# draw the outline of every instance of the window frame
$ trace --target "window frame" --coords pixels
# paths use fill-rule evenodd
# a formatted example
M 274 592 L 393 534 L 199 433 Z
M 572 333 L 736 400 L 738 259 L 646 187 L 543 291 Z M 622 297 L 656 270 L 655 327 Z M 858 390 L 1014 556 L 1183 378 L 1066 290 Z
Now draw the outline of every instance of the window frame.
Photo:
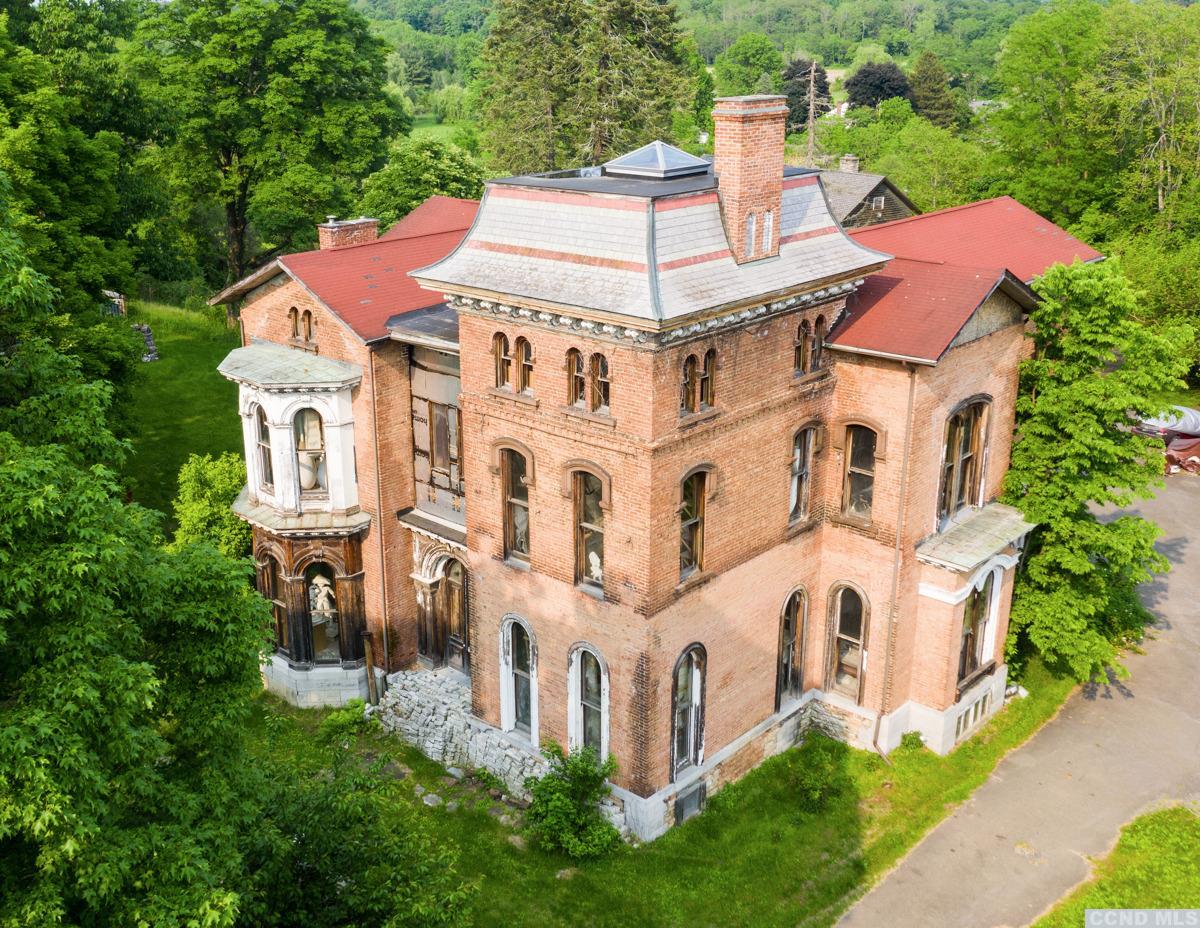
M 800 321 L 794 341 L 794 373 L 800 377 L 812 372 L 811 367 L 812 340 L 811 327 L 807 319 Z
M 610 411 L 611 389 L 611 381 L 607 357 L 601 353 L 592 353 L 589 363 L 590 373 L 590 395 L 589 408 L 591 412 L 601 415 L 607 415 Z
M 877 474 L 879 461 L 880 433 L 869 425 L 858 422 L 846 423 L 843 444 L 843 481 L 840 513 L 843 518 L 868 523 L 874 519 L 874 501 L 873 492 Z M 871 433 L 875 437 L 870 470 L 853 466 L 853 458 L 856 429 Z M 852 512 L 850 508 L 852 480 L 852 475 L 870 478 L 871 502 L 866 514 Z
M 501 447 L 500 454 L 501 485 L 503 494 L 503 541 L 504 559 L 529 564 L 531 560 L 531 517 L 529 495 L 529 461 L 519 450 L 509 447 Z M 517 545 L 515 512 L 519 508 L 525 511 L 525 546 L 523 552 Z M 519 481 L 525 492 L 523 501 L 513 495 L 514 477 Z M 522 461 L 522 476 L 516 477 L 513 468 L 514 460 L 518 458 Z
M 706 649 L 700 642 L 693 642 L 682 651 L 673 668 L 671 679 L 671 730 L 670 743 L 671 779 L 673 783 L 688 769 L 702 766 L 704 762 L 704 722 L 706 697 L 707 657 Z M 686 708 L 679 705 L 679 673 L 685 669 L 689 672 L 689 701 Z M 680 754 L 680 721 L 686 718 L 687 751 Z
M 583 409 L 588 406 L 587 391 L 588 379 L 582 353 L 579 349 L 572 348 L 567 351 L 566 359 L 568 383 L 568 405 Z
M 988 653 L 988 639 L 991 628 L 993 607 L 996 596 L 997 569 L 989 569 L 970 591 L 964 601 L 963 619 L 960 639 L 956 686 L 960 691 L 963 685 L 987 670 L 992 661 Z
M 826 327 L 826 320 L 823 314 L 817 316 L 813 328 L 813 342 L 811 352 L 811 364 L 810 373 L 815 373 L 822 369 L 824 358 L 824 340 L 827 334 Z
M 286 658 L 291 658 L 291 634 L 286 599 L 286 581 L 283 574 L 281 561 L 274 554 L 266 553 L 260 557 L 260 568 L 266 589 L 260 589 L 260 593 L 271 603 L 272 612 L 275 628 L 274 640 L 275 644 L 275 652 Z
M 574 535 L 575 561 L 575 581 L 576 585 L 603 592 L 604 584 L 604 560 L 605 510 L 606 494 L 605 481 L 599 476 L 587 470 L 579 469 L 572 472 L 572 485 L 575 531 Z M 592 537 L 598 536 L 600 545 L 601 575 L 600 581 L 595 580 L 588 575 L 588 566 L 586 561 L 588 552 L 587 543 L 589 532 Z M 600 517 L 599 523 L 586 522 L 584 501 L 587 481 L 594 481 L 596 494 L 596 507 Z
M 982 503 L 988 453 L 991 397 L 975 396 L 959 404 L 947 418 L 944 433 L 937 503 L 937 526 L 940 531 L 964 510 L 975 508 Z M 967 472 L 964 476 L 963 434 L 967 439 Z
M 272 440 L 270 428 L 263 405 L 256 405 L 254 414 L 256 454 L 258 471 L 257 482 L 259 489 L 271 494 L 275 493 L 274 478 L 274 471 L 272 453 Z
M 697 385 L 699 361 L 693 352 L 686 357 L 682 366 L 680 416 L 692 415 L 699 411 Z
M 495 370 L 495 388 L 502 390 L 512 390 L 512 356 L 510 352 L 508 336 L 502 332 L 496 332 L 492 339 L 492 347 Z
M 535 634 L 528 622 L 520 616 L 509 613 L 504 616 L 501 622 L 499 638 L 499 664 L 501 671 L 500 701 L 501 729 L 527 738 L 534 746 L 539 744 L 538 644 Z M 517 721 L 516 679 L 519 675 L 528 681 L 530 715 L 527 733 Z M 516 666 L 513 630 L 518 625 L 528 644 L 529 658 L 527 671 L 517 671 Z
M 514 388 L 515 392 L 525 394 L 532 394 L 534 390 L 534 370 L 535 358 L 532 344 L 529 339 L 521 336 L 516 339 L 513 349 L 513 358 L 516 368 L 516 382 Z
M 697 400 L 696 405 L 698 411 L 705 411 L 715 408 L 715 390 L 717 363 L 717 353 L 715 348 L 709 348 L 703 356 L 697 387 Z
M 296 480 L 300 499 L 318 499 L 328 497 L 330 491 L 328 484 L 328 446 L 324 424 L 324 417 L 314 406 L 304 406 L 294 412 L 292 418 L 292 430 L 295 458 L 297 466 Z M 301 447 L 300 417 L 309 411 L 316 417 L 320 442 L 318 448 Z M 314 473 L 314 486 L 306 489 L 303 484 L 304 465 L 301 464 L 301 454 L 320 455 L 315 466 L 310 463 Z M 324 482 L 320 477 L 324 467 Z M 303 433 L 307 439 L 307 427 Z
M 310 663 L 315 666 L 329 666 L 340 665 L 346 659 L 346 636 L 342 621 L 343 615 L 337 595 L 337 586 L 338 574 L 336 566 L 328 561 L 317 559 L 304 565 L 302 576 L 304 584 L 304 611 Z M 325 621 L 337 629 L 337 641 L 338 656 L 336 660 L 330 658 L 320 659 L 317 654 L 314 614 L 317 610 L 326 613 Z M 311 587 L 314 583 L 313 576 L 326 571 L 333 599 L 333 609 L 313 610 Z
M 598 757 L 602 762 L 608 757 L 610 750 L 609 726 L 610 694 L 609 670 L 598 648 L 588 642 L 578 642 L 571 647 L 568 657 L 568 749 L 575 750 L 590 746 L 586 742 L 587 737 L 586 710 L 590 708 L 599 714 L 599 744 L 595 748 Z M 599 672 L 599 692 L 594 706 L 587 702 L 586 685 L 586 657 L 596 662 Z
M 829 599 L 829 655 L 827 669 L 826 690 L 852 699 L 861 705 L 865 688 L 870 610 L 869 601 L 861 588 L 848 582 L 841 582 L 832 587 Z M 840 645 L 843 640 L 858 648 L 858 663 L 854 674 L 856 681 L 853 694 L 837 684 L 837 678 L 842 662 Z M 860 631 L 857 639 L 843 633 L 841 628 L 842 612 L 841 605 L 842 597 L 848 592 L 858 598 L 860 609 Z
M 704 566 L 706 515 L 707 498 L 709 493 L 710 470 L 703 468 L 696 468 L 685 475 L 680 484 L 679 524 L 680 530 L 679 548 L 680 556 L 680 569 L 679 580 L 682 582 L 695 575 L 703 572 Z M 696 481 L 695 502 L 695 512 L 688 516 L 688 485 Z M 690 562 L 685 564 L 684 553 L 688 547 L 685 541 L 689 528 L 694 530 L 691 534 L 692 541 L 690 545 L 691 557 Z
M 804 586 L 792 590 L 785 600 L 780 616 L 775 701 L 775 712 L 780 710 L 785 696 L 798 697 L 803 694 L 803 669 L 808 622 L 809 598 Z M 788 617 L 794 611 L 789 649 L 787 639 Z M 798 604 L 798 608 L 792 610 L 793 601 Z
M 803 426 L 794 433 L 792 441 L 792 452 L 790 462 L 789 501 L 788 520 L 790 525 L 798 525 L 811 519 L 811 507 L 814 461 L 819 440 L 819 426 L 815 424 L 808 424 Z M 799 453 L 801 441 L 807 435 L 807 444 L 803 454 Z

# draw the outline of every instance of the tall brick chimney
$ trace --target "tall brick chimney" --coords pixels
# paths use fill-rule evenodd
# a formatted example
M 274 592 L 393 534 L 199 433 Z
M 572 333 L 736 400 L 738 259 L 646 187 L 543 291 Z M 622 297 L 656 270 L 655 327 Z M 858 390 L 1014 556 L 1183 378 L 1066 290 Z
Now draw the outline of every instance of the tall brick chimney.
M 377 241 L 379 220 L 363 217 L 356 219 L 339 221 L 333 216 L 328 216 L 327 222 L 317 225 L 320 250 L 333 249 Z
M 719 179 L 719 190 L 727 238 L 732 254 L 740 262 L 778 255 L 784 157 L 785 126 L 788 111 L 785 97 L 779 94 L 718 98 L 713 113 L 715 126 L 714 143 L 714 169 Z

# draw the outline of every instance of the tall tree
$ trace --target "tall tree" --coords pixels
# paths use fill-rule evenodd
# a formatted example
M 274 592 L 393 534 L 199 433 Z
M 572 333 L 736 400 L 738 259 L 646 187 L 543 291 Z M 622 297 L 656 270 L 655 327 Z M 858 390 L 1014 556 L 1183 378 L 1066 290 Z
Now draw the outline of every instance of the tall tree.
M 897 131 L 888 134 L 881 155 L 870 162 L 870 169 L 888 175 L 922 211 L 929 211 L 962 204 L 977 199 L 985 193 L 988 160 L 983 149 L 971 142 L 958 137 L 948 130 L 934 125 L 920 117 L 914 117 Z
M 895 63 L 889 62 L 870 62 L 862 66 L 847 79 L 845 84 L 849 106 L 872 108 L 889 99 L 896 98 L 908 98 L 911 94 L 907 78 Z
M 796 58 L 784 69 L 782 77 L 782 91 L 787 97 L 788 113 L 788 132 L 802 132 L 808 123 L 809 113 L 810 87 L 816 99 L 816 115 L 820 116 L 828 112 L 832 105 L 827 74 L 825 68 L 816 62 L 806 58 Z
M 478 198 L 483 190 L 484 170 L 475 158 L 453 145 L 447 145 L 431 138 L 405 139 L 393 146 L 387 165 L 365 180 L 358 210 L 364 215 L 375 217 L 387 226 L 393 224 L 430 196 L 440 195 L 464 198 Z
M 1024 635 L 1045 657 L 1084 680 L 1116 663 L 1118 642 L 1138 635 L 1147 616 L 1136 595 L 1136 586 L 1168 566 L 1154 548 L 1157 527 L 1134 515 L 1100 521 L 1093 507 L 1109 505 L 1126 506 L 1134 499 L 1147 497 L 1162 480 L 1161 443 L 1129 431 L 1129 418 L 1163 412 L 1162 389 L 1179 384 L 1190 364 L 1193 333 L 1188 325 L 1165 322 L 1152 327 L 1138 321 L 1137 297 L 1115 261 L 1052 267 L 1034 286 L 1042 299 L 1030 318 L 1034 325 L 1034 356 L 1022 364 L 1016 438 L 1004 496 L 1038 526 L 1028 543 L 1013 602 L 1013 632 Z
M 956 102 L 950 89 L 948 75 L 940 60 L 931 51 L 926 51 L 921 54 L 910 76 L 911 96 L 915 112 L 935 125 L 944 128 L 951 128 L 957 120 L 957 111 Z
M 371 35 L 366 20 L 341 0 L 247 0 L 174 0 L 157 8 L 139 26 L 132 55 L 139 73 L 154 86 L 163 116 L 159 142 L 169 150 L 173 184 L 184 198 L 215 200 L 224 212 L 227 277 L 235 280 L 261 259 L 311 239 L 313 219 L 345 210 L 354 202 L 360 180 L 382 164 L 389 138 L 407 127 L 400 107 L 384 92 L 385 58 L 383 43 Z
M 724 52 L 714 60 L 714 72 L 717 96 L 733 96 L 754 93 L 765 73 L 772 92 L 779 92 L 784 59 L 779 51 L 768 37 L 759 33 L 748 32 L 743 34 Z

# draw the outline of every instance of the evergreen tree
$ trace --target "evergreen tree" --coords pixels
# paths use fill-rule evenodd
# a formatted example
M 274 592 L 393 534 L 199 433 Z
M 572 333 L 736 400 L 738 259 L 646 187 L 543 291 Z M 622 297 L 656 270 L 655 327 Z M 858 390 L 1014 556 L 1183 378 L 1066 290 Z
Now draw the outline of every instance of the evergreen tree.
M 785 68 L 782 78 L 782 92 L 787 96 L 789 132 L 799 132 L 805 129 L 809 118 L 810 72 L 815 67 L 815 73 L 813 81 L 816 101 L 816 113 L 818 117 L 829 111 L 832 105 L 827 74 L 823 66 L 809 59 L 797 58 Z
M 911 96 L 915 112 L 940 128 L 951 128 L 957 120 L 957 109 L 954 97 L 950 90 L 948 76 L 939 59 L 932 52 L 926 51 L 921 54 L 910 76 Z
M 866 63 L 847 79 L 845 86 L 850 107 L 873 108 L 889 98 L 908 98 L 910 94 L 910 87 L 907 79 L 896 63 L 890 62 Z
M 733 96 L 754 93 L 759 86 L 769 86 L 769 92 L 778 93 L 783 65 L 782 55 L 768 37 L 759 33 L 748 32 L 743 34 L 724 52 L 714 60 L 714 71 L 717 96 Z M 763 74 L 767 75 L 767 83 L 760 84 Z

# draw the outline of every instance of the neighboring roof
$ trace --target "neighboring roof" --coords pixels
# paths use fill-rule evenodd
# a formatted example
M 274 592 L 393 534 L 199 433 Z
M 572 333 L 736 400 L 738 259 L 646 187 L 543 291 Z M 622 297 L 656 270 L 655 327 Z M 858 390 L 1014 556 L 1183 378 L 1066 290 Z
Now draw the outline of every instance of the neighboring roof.
M 381 241 L 418 237 L 426 235 L 454 231 L 466 231 L 473 222 L 479 206 L 478 200 L 435 195 L 427 199 L 391 226 L 387 232 L 380 236 Z
M 1027 311 L 1033 307 L 1036 298 L 1027 286 L 1001 268 L 973 268 L 896 257 L 882 270 L 868 277 L 864 283 L 848 300 L 846 311 L 827 341 L 832 347 L 933 364 L 941 357 L 973 314 L 996 289 L 1002 289 Z
M 844 222 L 863 202 L 880 183 L 884 183 L 894 195 L 915 213 L 921 212 L 885 175 L 862 172 L 850 172 L 834 170 L 821 170 L 820 175 L 832 212 L 839 222 Z
M 663 321 L 794 290 L 804 286 L 864 274 L 882 265 L 889 256 L 864 247 L 846 235 L 831 216 L 814 170 L 785 169 L 779 230 L 781 243 L 779 257 L 737 264 L 729 250 L 714 175 L 709 165 L 704 174 L 678 179 L 633 179 L 573 174 L 570 183 L 583 186 L 563 187 L 559 176 L 514 178 L 488 183 L 476 222 L 459 247 L 442 261 L 412 272 L 430 290 L 513 299 L 620 315 L 646 321 Z
M 333 359 L 268 341 L 254 341 L 249 345 L 233 349 L 219 365 L 218 371 L 228 379 L 270 389 L 321 388 L 329 389 L 357 384 L 362 378 L 362 368 L 358 365 Z
M 439 305 L 400 315 L 388 320 L 387 329 L 394 340 L 444 351 L 457 351 L 459 327 L 457 311 L 444 303 Z
M 860 244 L 901 257 L 973 267 L 1003 267 L 1028 284 L 1055 263 L 1069 264 L 1076 260 L 1093 261 L 1103 257 L 1100 253 L 1010 197 L 1006 196 L 856 229 L 849 234 Z
M 1033 529 L 1035 524 L 1026 521 L 1018 509 L 998 503 L 992 503 L 972 512 L 962 521 L 943 532 L 927 539 L 917 546 L 916 551 L 919 560 L 958 572 L 969 573 Z

